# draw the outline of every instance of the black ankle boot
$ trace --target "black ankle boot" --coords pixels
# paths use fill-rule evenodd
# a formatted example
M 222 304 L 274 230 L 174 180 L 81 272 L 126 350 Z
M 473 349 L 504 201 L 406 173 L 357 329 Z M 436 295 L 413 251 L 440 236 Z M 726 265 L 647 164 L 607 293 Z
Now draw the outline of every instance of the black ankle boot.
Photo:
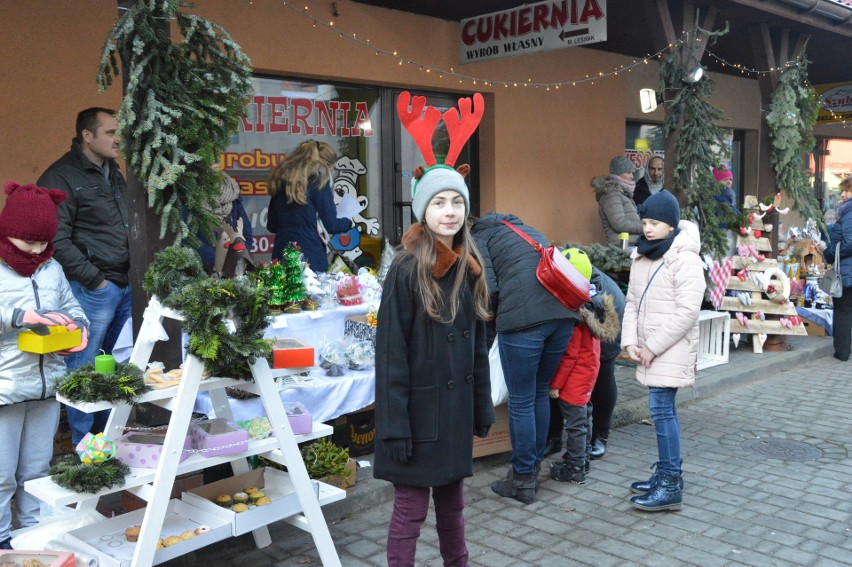
M 638 509 L 652 512 L 668 510 L 680 510 L 682 506 L 682 500 L 681 477 L 671 476 L 665 473 L 657 471 L 655 474 L 657 480 L 655 485 L 647 494 L 635 496 L 630 499 L 631 504 Z
M 556 453 L 560 452 L 562 449 L 562 442 L 561 438 L 552 437 L 548 439 L 544 450 L 543 457 L 545 458 Z
M 607 437 L 593 435 L 591 442 L 591 446 L 590 459 L 600 459 L 605 455 L 606 451 Z
M 536 473 L 520 474 L 516 474 L 511 467 L 505 479 L 492 482 L 491 487 L 492 491 L 503 497 L 510 497 L 516 499 L 524 504 L 529 504 L 535 501 L 536 477 Z
M 658 482 L 658 473 L 657 469 L 647 481 L 638 481 L 631 484 L 630 491 L 635 494 L 644 494 L 654 489 Z M 679 489 L 682 491 L 684 487 L 682 476 L 679 479 Z M 656 469 L 657 465 L 656 463 L 650 468 Z

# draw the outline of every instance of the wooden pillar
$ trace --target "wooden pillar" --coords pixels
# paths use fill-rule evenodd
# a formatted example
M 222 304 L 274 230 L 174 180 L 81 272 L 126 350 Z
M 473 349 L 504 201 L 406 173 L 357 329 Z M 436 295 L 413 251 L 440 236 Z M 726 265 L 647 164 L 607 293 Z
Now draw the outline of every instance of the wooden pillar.
M 174 242 L 174 235 L 170 232 L 163 241 L 160 237 L 160 218 L 147 205 L 146 189 L 129 169 L 125 172 L 128 188 L 127 202 L 128 206 L 130 262 L 129 280 L 132 287 L 132 300 L 133 336 L 135 340 L 138 335 L 144 312 L 150 298 L 142 286 L 144 276 L 156 253 Z M 163 362 L 167 369 L 176 368 L 182 363 L 181 338 L 181 328 L 179 322 L 167 318 L 163 323 L 170 340 L 156 343 L 152 360 Z M 122 54 L 122 87 L 125 94 L 129 77 L 128 63 L 129 59 Z M 120 16 L 125 10 L 134 8 L 137 0 L 117 0 Z M 163 18 L 162 25 L 167 34 L 169 30 L 169 22 Z

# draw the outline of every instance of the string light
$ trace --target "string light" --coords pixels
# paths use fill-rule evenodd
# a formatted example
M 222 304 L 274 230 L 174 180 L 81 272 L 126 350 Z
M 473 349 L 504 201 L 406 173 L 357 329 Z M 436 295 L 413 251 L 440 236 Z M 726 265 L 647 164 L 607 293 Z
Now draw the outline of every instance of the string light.
M 820 110 L 823 110 L 828 113 L 831 117 L 833 122 L 839 123 L 841 128 L 846 129 L 852 127 L 852 124 L 849 123 L 845 115 L 840 115 L 836 113 L 832 110 L 820 104 L 819 106 Z M 816 90 L 811 83 L 806 79 L 804 81 L 806 87 L 814 91 Z
M 461 82 L 471 81 L 473 85 L 480 83 L 489 86 L 517 87 L 518 83 L 514 81 L 491 81 L 484 78 L 455 72 L 453 66 L 448 70 L 431 67 L 422 63 L 400 56 L 397 50 L 390 51 L 372 46 L 370 40 L 359 39 L 354 33 L 350 34 L 338 31 L 340 38 L 344 38 L 365 47 L 372 49 L 376 55 L 386 55 L 397 60 L 399 65 L 407 64 L 416 66 L 420 71 L 424 70 L 428 73 L 434 70 L 442 79 L 445 74 Z M 616 67 L 610 72 L 600 72 L 595 76 L 591 77 L 587 75 L 584 79 L 576 79 L 557 82 L 536 82 L 529 79 L 521 84 L 525 87 L 533 86 L 537 88 L 546 87 L 548 91 L 552 87 L 558 90 L 560 86 L 575 86 L 586 83 L 594 84 L 595 80 L 619 75 L 656 58 L 661 58 L 664 53 L 683 44 L 684 40 L 682 36 L 674 43 L 640 60 L 635 60 L 631 63 Z M 333 21 L 325 21 L 308 13 L 308 5 L 301 9 L 284 0 L 280 0 L 281 4 L 295 13 L 309 20 L 314 28 L 321 26 L 331 29 L 336 27 Z
M 350 34 L 340 31 L 339 36 L 362 46 L 371 48 L 376 56 L 385 55 L 397 60 L 399 66 L 406 64 L 415 66 L 418 70 L 430 73 L 434 70 L 441 79 L 446 75 L 461 82 L 469 81 L 474 85 L 481 84 L 488 86 L 518 87 L 518 81 L 492 81 L 481 77 L 455 72 L 454 68 L 444 69 L 432 67 L 420 62 L 400 56 L 397 50 L 390 51 L 373 46 L 370 39 L 359 39 L 354 33 Z M 594 76 L 587 75 L 581 79 L 573 79 L 556 82 L 537 82 L 529 79 L 521 84 L 525 87 L 544 87 L 547 91 L 558 90 L 562 86 L 575 86 L 587 83 L 592 84 L 597 80 L 617 76 L 641 65 L 645 65 L 656 59 L 661 61 L 665 53 L 676 49 L 685 44 L 689 35 L 683 31 L 681 37 L 660 50 L 643 58 L 614 68 L 607 72 L 600 71 Z M 742 64 L 731 63 L 708 49 L 704 50 L 721 65 L 738 71 L 743 75 L 765 75 L 780 72 L 799 63 L 800 58 L 785 63 L 781 66 L 763 70 L 750 68 Z M 309 20 L 314 28 L 321 26 L 331 29 L 335 28 L 333 21 L 325 21 L 308 13 L 308 5 L 301 9 L 285 0 L 279 0 L 284 7 Z M 836 118 L 836 114 L 825 108 Z M 847 121 L 841 120 L 845 128 Z M 696 38 L 696 42 L 701 42 L 701 38 Z

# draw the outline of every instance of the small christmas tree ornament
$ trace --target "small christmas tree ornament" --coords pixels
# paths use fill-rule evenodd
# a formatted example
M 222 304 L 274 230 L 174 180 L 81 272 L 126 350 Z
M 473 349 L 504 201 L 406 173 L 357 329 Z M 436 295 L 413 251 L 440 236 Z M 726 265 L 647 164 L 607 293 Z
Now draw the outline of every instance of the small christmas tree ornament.
M 302 307 L 302 303 L 307 297 L 306 289 L 303 274 L 303 265 L 301 259 L 302 254 L 300 249 L 296 243 L 289 243 L 284 249 L 282 253 L 282 263 L 283 275 L 281 282 L 280 298 L 282 301 L 282 311 L 286 313 L 297 313 L 301 311 Z
M 112 459 L 115 453 L 115 442 L 104 438 L 103 433 L 94 434 L 88 432 L 77 445 L 75 449 L 82 463 L 87 464 L 100 463 Z

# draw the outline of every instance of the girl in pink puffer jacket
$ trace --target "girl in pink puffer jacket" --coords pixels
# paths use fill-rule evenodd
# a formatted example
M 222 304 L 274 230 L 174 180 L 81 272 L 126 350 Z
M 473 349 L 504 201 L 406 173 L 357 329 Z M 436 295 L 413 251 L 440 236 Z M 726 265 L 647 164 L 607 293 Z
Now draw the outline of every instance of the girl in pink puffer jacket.
M 633 256 L 622 333 L 622 346 L 637 363 L 637 380 L 649 388 L 650 412 L 655 424 L 659 457 L 654 474 L 648 481 L 632 483 L 630 491 L 640 494 L 630 499 L 633 506 L 644 511 L 678 510 L 682 503 L 680 433 L 675 403 L 676 389 L 694 384 L 697 361 L 699 332 L 698 317 L 706 286 L 701 258 L 698 227 L 690 221 L 680 221 L 680 206 L 672 194 L 664 190 L 649 197 L 639 208 L 643 229 Z

